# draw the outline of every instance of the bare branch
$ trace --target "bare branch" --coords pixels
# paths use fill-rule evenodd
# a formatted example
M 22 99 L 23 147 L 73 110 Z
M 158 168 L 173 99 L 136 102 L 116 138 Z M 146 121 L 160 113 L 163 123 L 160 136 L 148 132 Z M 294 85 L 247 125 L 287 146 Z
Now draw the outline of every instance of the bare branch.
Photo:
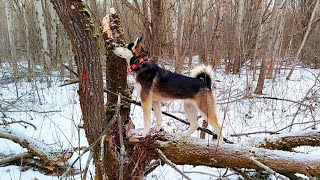
M 177 168 L 175 164 L 170 161 L 163 153 L 160 149 L 156 149 L 156 150 L 160 156 L 163 161 L 165 162 L 174 169 L 185 178 L 189 180 L 190 180 L 192 179 L 185 174 L 178 168 Z
M 255 164 L 268 172 L 276 177 L 284 180 L 288 180 L 289 179 L 281 175 L 279 175 L 273 170 L 267 166 L 255 159 L 254 157 L 250 157 L 250 158 L 254 164 Z

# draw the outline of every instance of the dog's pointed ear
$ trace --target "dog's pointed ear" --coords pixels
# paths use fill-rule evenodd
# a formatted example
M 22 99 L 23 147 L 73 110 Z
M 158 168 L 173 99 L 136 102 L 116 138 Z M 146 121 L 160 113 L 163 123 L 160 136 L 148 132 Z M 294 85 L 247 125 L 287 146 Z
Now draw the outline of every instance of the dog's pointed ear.
M 136 45 L 140 43 L 141 43 L 142 39 L 142 35 L 137 35 L 139 36 L 136 36 L 134 43 Z
M 138 41 L 137 42 L 141 43 L 143 37 L 144 36 L 140 35 L 137 37 Z
M 142 51 L 142 47 L 141 43 L 142 39 L 142 35 L 138 35 L 135 39 L 133 46 L 132 45 L 131 49 L 135 56 L 136 56 L 140 55 Z

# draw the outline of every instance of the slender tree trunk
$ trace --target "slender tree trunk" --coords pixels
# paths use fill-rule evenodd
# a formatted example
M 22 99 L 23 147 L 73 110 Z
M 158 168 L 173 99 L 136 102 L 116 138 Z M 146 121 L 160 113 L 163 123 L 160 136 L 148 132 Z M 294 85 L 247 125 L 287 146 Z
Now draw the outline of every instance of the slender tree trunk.
M 199 49 L 199 59 L 202 64 L 207 64 L 208 59 L 207 56 L 207 46 L 206 39 L 207 39 L 205 31 L 206 15 L 204 15 L 204 10 L 206 3 L 202 0 L 200 0 L 198 4 L 199 8 L 198 19 L 198 29 L 199 35 L 198 33 L 199 39 L 198 43 Z
M 183 21 L 181 14 L 183 14 L 182 9 L 183 3 L 179 0 L 175 3 L 177 3 L 170 16 L 172 19 L 171 24 L 173 35 L 173 45 L 175 61 L 175 72 L 180 74 L 183 69 L 183 62 L 184 58 L 182 56 L 182 48 L 181 50 L 182 40 L 183 34 L 181 34 L 182 32 L 183 24 L 182 20 Z
M 307 30 L 306 31 L 303 38 L 303 41 L 302 41 L 300 46 L 295 56 L 294 61 L 289 73 L 286 78 L 288 80 L 289 80 L 299 60 L 300 59 L 298 59 L 304 45 L 306 41 L 308 36 L 311 29 L 312 22 L 317 11 L 318 5 L 319 7 L 319 0 L 317 0 L 315 3 L 315 5 L 309 21 Z
M 97 45 L 97 26 L 91 18 L 93 18 L 91 13 L 87 6 L 80 1 L 69 0 L 69 1 L 51 0 L 65 29 L 67 32 L 72 44 L 78 71 L 79 85 L 78 93 L 80 98 L 80 103 L 83 117 L 85 133 L 89 144 L 93 144 L 101 135 L 108 123 L 105 117 L 103 97 L 103 82 L 101 64 L 99 58 L 99 53 Z M 96 179 L 102 179 L 102 172 L 106 171 L 105 167 L 102 167 L 100 161 L 100 156 L 101 150 L 99 145 L 93 147 L 94 156 L 93 156 L 95 167 Z
M 281 16 L 278 18 L 279 23 L 277 27 L 274 32 L 273 39 L 274 37 L 274 42 L 272 47 L 273 47 L 271 55 L 271 60 L 269 61 L 267 77 L 268 79 L 272 79 L 273 75 L 274 67 L 275 62 L 278 57 L 280 50 L 280 46 L 283 34 L 284 25 L 285 25 L 286 12 L 287 8 L 288 0 L 286 0 L 281 10 L 283 12 L 279 15 Z
M 252 76 L 253 78 L 251 79 L 255 80 L 256 78 L 257 64 L 256 60 L 257 62 L 257 55 L 258 51 L 259 43 L 261 39 L 262 22 L 263 18 L 263 3 L 260 3 L 260 6 L 258 10 L 258 14 L 260 18 L 257 19 L 259 19 L 258 22 L 258 26 L 256 34 L 256 38 L 253 54 L 251 65 L 252 72 Z
M 33 75 L 33 63 L 30 54 L 31 49 L 30 48 L 30 34 L 29 27 L 30 29 L 29 23 L 27 19 L 28 15 L 27 14 L 27 10 L 26 6 L 27 2 L 28 1 L 24 0 L 22 6 L 23 16 L 24 26 L 26 46 L 26 56 L 28 67 L 27 80 L 30 82 Z
M 57 29 L 58 25 L 57 20 L 56 13 L 51 4 L 48 4 L 48 8 L 50 12 L 50 52 L 52 59 L 53 57 L 51 64 L 57 67 L 58 64 L 62 62 L 59 62 L 58 60 L 58 56 L 57 51 L 58 53 L 57 46 L 57 39 L 58 33 Z
M 266 76 L 268 65 L 271 58 L 274 44 L 274 37 L 271 35 L 274 35 L 274 31 L 276 24 L 276 20 L 275 22 L 278 12 L 279 0 L 275 0 L 270 18 L 270 27 L 268 32 L 267 33 L 266 41 L 267 41 L 268 46 L 267 51 L 264 58 L 262 60 L 259 77 L 258 80 L 255 91 L 253 92 L 256 94 L 262 94 L 262 91 L 263 89 Z
M 236 38 L 234 52 L 235 50 L 234 57 L 235 55 L 234 60 L 232 73 L 235 74 L 239 74 L 241 69 L 241 58 L 242 44 L 241 46 L 243 39 L 243 30 L 244 12 L 244 2 L 243 0 L 239 0 L 238 3 L 238 7 L 237 20 L 236 24 L 235 31 Z
M 13 69 L 14 77 L 16 77 L 17 73 L 17 49 L 15 41 L 15 31 L 13 15 L 13 5 L 11 0 L 5 0 L 5 9 L 7 21 L 7 26 L 9 41 L 9 45 L 11 56 L 11 62 Z
M 48 73 L 50 72 L 49 67 L 50 69 L 50 53 L 48 39 L 47 32 L 45 24 L 45 16 L 43 8 L 42 0 L 33 0 L 36 12 L 36 15 L 38 23 L 39 33 L 41 38 L 42 46 L 42 50 L 43 58 L 42 62 L 46 73 Z
M 149 49 L 152 54 L 152 56 L 158 57 L 160 54 L 161 45 L 162 41 L 163 27 L 162 28 L 163 10 L 163 0 L 151 0 L 150 10 L 151 12 L 151 31 L 152 33 L 150 41 L 150 49 Z
M 216 20 L 215 27 L 213 31 L 212 39 L 211 43 L 213 47 L 212 48 L 212 54 L 211 63 L 214 68 L 216 68 L 220 61 L 221 55 L 219 51 L 218 53 L 218 47 L 219 47 L 222 36 L 223 26 L 223 20 L 225 16 L 225 8 L 226 4 L 225 0 L 219 0 L 215 3 L 217 4 L 216 11 Z

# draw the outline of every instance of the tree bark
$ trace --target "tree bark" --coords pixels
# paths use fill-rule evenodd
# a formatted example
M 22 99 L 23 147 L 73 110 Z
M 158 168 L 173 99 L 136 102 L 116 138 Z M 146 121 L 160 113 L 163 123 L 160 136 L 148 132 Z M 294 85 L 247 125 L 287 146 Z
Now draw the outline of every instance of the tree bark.
M 274 31 L 276 24 L 276 19 L 278 12 L 279 0 L 275 0 L 274 3 L 270 18 L 270 27 L 266 38 L 267 46 L 267 51 L 264 58 L 263 57 L 260 69 L 260 72 L 258 80 L 254 93 L 257 94 L 262 94 L 262 89 L 263 91 L 264 84 L 266 77 L 268 65 L 271 60 L 272 52 L 274 50 L 273 45 L 274 47 L 274 39 L 276 38 L 271 36 L 274 35 Z
M 148 147 L 148 152 L 151 152 L 155 154 L 154 150 L 159 149 L 164 153 L 166 157 L 176 164 L 179 165 L 187 164 L 196 166 L 201 165 L 210 167 L 225 168 L 235 168 L 233 169 L 243 168 L 261 170 L 261 167 L 256 164 L 252 159 L 254 159 L 277 172 L 287 175 L 298 173 L 304 174 L 310 177 L 320 177 L 320 158 L 313 155 L 307 154 L 284 151 L 282 149 L 287 150 L 289 146 L 291 148 L 304 145 L 313 146 L 320 146 L 320 131 L 314 131 L 312 132 L 303 133 L 293 134 L 295 133 L 280 136 L 278 135 L 273 135 L 266 139 L 252 139 L 245 143 L 231 144 L 224 144 L 218 147 L 214 143 L 208 144 L 207 140 L 202 140 L 194 138 L 182 138 L 178 139 L 173 136 L 164 133 L 161 135 L 148 136 L 143 144 Z M 150 156 L 154 156 L 151 153 Z
M 105 116 L 104 106 L 103 85 L 102 71 L 97 43 L 97 37 L 99 34 L 99 27 L 95 22 L 89 8 L 83 2 L 76 0 L 61 1 L 59 0 L 51 0 L 52 3 L 71 41 L 77 67 L 79 82 L 79 87 L 78 92 L 80 99 L 80 104 L 82 112 L 86 136 L 89 144 L 94 143 L 102 134 L 105 128 L 108 123 Z M 102 167 L 100 161 L 100 148 L 98 145 L 93 148 L 94 153 L 93 157 L 95 166 L 95 170 L 97 179 L 102 179 L 102 172 L 106 171 L 106 167 Z
M 18 75 L 17 74 L 17 53 L 15 39 L 15 32 L 13 14 L 13 6 L 12 1 L 6 0 L 5 3 L 5 8 L 7 23 L 8 34 L 9 40 L 9 44 L 11 56 L 12 59 L 11 59 L 13 70 L 14 76 Z
M 39 32 L 42 44 L 42 50 L 43 58 L 44 58 L 42 62 L 43 62 L 43 66 L 45 70 L 46 74 L 47 73 L 49 72 L 50 64 L 50 53 L 48 39 L 47 32 L 45 24 L 45 20 L 43 7 L 42 0 L 34 0 L 34 4 L 36 12 L 36 15 L 38 23 Z
M 113 139 L 109 141 L 107 153 L 108 153 L 107 160 L 108 161 L 106 171 L 109 179 L 142 179 L 144 174 L 145 167 L 151 159 L 145 156 L 145 147 L 135 147 L 131 144 L 129 144 L 127 139 L 124 138 L 129 130 L 135 128 L 129 117 L 130 109 L 130 103 L 126 102 L 122 102 L 121 105 L 120 114 L 121 118 L 118 119 L 118 126 L 111 127 Z M 130 97 L 130 92 L 127 83 L 127 65 L 126 60 L 116 56 L 112 52 L 112 47 L 109 40 L 108 34 L 105 31 L 103 34 L 105 42 L 106 52 L 106 73 L 108 90 L 114 92 L 120 93 L 126 97 Z M 119 15 L 116 13 L 111 13 L 108 19 L 107 15 L 104 21 L 111 21 L 109 22 L 113 38 L 113 42 L 119 45 L 124 45 L 124 35 Z M 110 121 L 115 114 L 114 105 L 119 100 L 114 95 L 108 94 L 107 99 L 107 120 Z M 126 158 L 119 158 L 119 155 L 123 156 L 127 155 L 131 157 L 130 159 Z M 108 29 L 107 24 L 103 25 L 104 29 Z M 121 147 L 121 151 L 117 150 L 117 147 Z M 116 168 L 119 171 L 115 171 Z
M 29 30 L 30 26 L 27 19 L 27 10 L 26 6 L 27 4 L 27 0 L 24 0 L 22 3 L 23 18 L 25 35 L 26 47 L 26 57 L 28 66 L 27 81 L 31 82 L 31 79 L 33 71 L 33 66 L 31 57 L 30 53 L 31 48 L 30 43 L 30 32 Z

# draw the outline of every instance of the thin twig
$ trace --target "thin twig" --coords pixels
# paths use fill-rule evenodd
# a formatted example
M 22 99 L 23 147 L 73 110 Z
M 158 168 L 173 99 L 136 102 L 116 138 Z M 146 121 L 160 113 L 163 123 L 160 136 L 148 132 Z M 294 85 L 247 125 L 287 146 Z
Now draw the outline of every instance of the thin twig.
M 1 122 L 0 125 L 4 125 L 13 124 L 17 123 L 21 125 L 21 123 L 22 123 L 32 126 L 36 131 L 37 129 L 37 127 L 33 124 L 29 122 L 21 120 L 17 121 L 16 121 L 12 119 L 12 121 L 8 122 L 10 121 L 6 121 L 2 124 Z
M 302 106 L 308 107 L 308 108 L 311 106 L 303 103 L 302 102 L 304 101 L 296 101 L 288 99 L 274 97 L 262 96 L 253 96 L 253 98 L 264 99 L 266 99 L 277 100 L 290 102 L 298 104 Z
M 85 168 L 82 175 L 82 180 L 86 180 L 86 176 L 89 168 L 90 163 L 93 157 L 93 151 L 90 151 L 86 164 Z
M 78 156 L 73 162 L 67 169 L 60 177 L 59 179 L 61 180 L 67 177 L 75 164 L 84 154 L 90 150 L 92 151 L 92 148 L 96 145 L 97 141 L 97 139 L 95 142 L 90 145 L 90 146 L 85 149 L 84 150 L 79 156 L 78 154 Z
M 212 174 L 204 172 L 198 171 L 183 171 L 183 173 L 188 174 L 193 174 L 191 173 L 200 174 L 211 176 L 217 178 L 221 180 L 226 180 L 229 178 L 222 177 Z
M 269 167 L 260 162 L 261 161 L 255 160 L 257 159 L 251 156 L 250 159 L 252 162 L 261 168 L 265 170 L 269 173 L 273 175 L 277 178 L 279 178 L 283 180 L 288 180 L 288 178 L 282 175 L 278 174 L 276 173 L 278 172 L 276 172 Z
M 183 172 L 178 168 L 177 169 L 176 165 L 169 160 L 160 149 L 156 149 L 156 150 L 160 156 L 162 160 L 174 169 L 179 173 L 185 178 L 189 180 L 191 180 L 191 178 L 189 177 Z
M 120 113 L 120 109 L 117 109 L 116 114 L 116 115 L 118 118 L 118 130 L 120 141 L 120 159 L 119 176 L 119 180 L 123 180 L 124 166 L 124 158 L 126 154 L 126 152 L 124 142 L 122 121 Z M 121 95 L 119 92 L 117 102 L 117 106 L 120 107 L 121 99 Z
M 306 122 L 299 122 L 291 124 L 280 129 L 275 131 L 262 131 L 250 132 L 244 133 L 232 134 L 229 136 L 233 137 L 246 136 L 257 134 L 280 134 L 280 132 L 292 126 L 297 125 L 312 123 L 315 123 L 320 122 L 320 121 L 308 121 Z
M 100 146 L 101 147 L 100 154 L 100 162 L 102 167 L 106 167 L 105 161 L 106 163 L 105 154 L 106 149 L 105 146 L 105 140 L 107 136 L 107 135 L 104 134 L 104 136 L 103 134 L 101 139 Z M 108 180 L 108 177 L 105 171 L 105 168 L 102 168 L 101 172 L 102 171 L 103 180 L 106 180 L 104 179 Z

